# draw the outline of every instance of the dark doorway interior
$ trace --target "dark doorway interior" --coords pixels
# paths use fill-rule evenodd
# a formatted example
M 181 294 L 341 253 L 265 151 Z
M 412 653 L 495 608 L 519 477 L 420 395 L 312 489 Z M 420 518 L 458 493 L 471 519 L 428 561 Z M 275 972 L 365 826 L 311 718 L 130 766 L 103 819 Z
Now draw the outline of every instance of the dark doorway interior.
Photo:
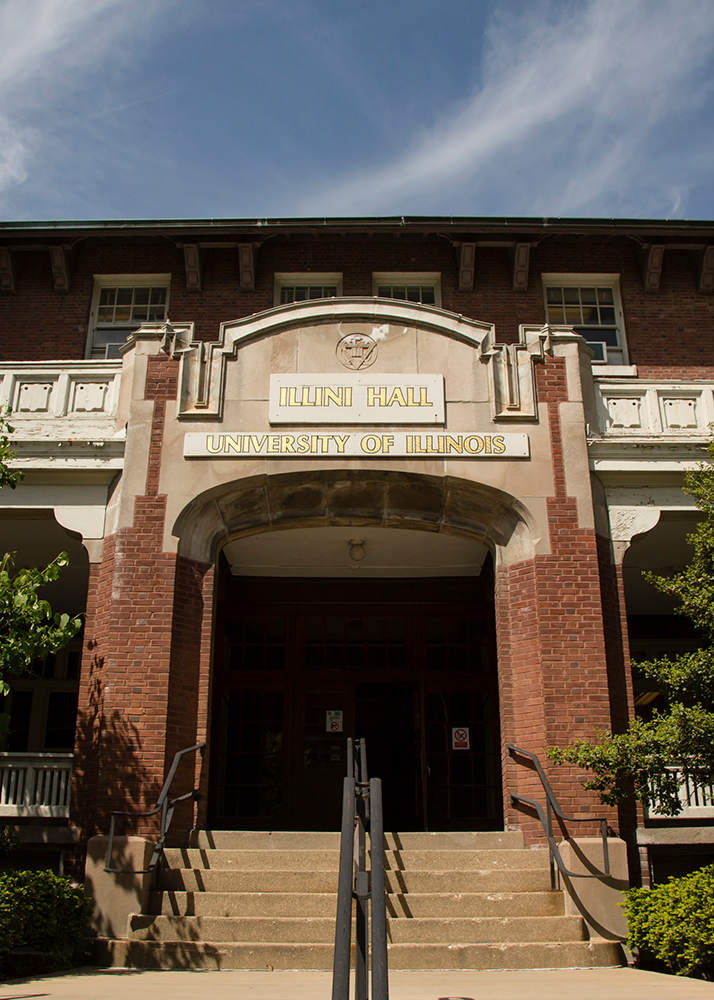
M 209 823 L 213 828 L 337 830 L 348 737 L 367 737 L 369 773 L 382 778 L 387 829 L 498 829 L 502 826 L 497 687 L 492 578 L 487 565 L 480 577 L 430 580 L 281 580 L 224 577 L 216 625 Z M 455 747 L 454 730 L 464 730 L 468 738 Z

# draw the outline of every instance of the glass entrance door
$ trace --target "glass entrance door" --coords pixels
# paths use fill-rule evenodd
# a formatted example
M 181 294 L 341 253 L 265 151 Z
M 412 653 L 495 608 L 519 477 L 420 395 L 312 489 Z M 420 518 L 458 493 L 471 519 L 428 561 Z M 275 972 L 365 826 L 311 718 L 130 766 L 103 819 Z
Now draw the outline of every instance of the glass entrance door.
M 391 829 L 496 829 L 502 826 L 496 677 L 492 609 L 430 602 L 397 604 L 371 603 L 267 604 L 247 601 L 222 605 L 217 623 L 214 708 L 211 741 L 210 823 L 214 828 L 331 830 L 339 827 L 347 737 L 367 738 L 369 773 L 383 780 L 386 826 Z M 325 581 L 326 597 L 332 581 Z

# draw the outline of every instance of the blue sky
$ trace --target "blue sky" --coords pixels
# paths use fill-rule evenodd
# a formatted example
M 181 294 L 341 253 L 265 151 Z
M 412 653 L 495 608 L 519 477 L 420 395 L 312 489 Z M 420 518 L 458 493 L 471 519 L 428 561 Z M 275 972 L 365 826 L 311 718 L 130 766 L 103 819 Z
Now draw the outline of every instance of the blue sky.
M 705 0 L 352 0 L 0 0 L 0 215 L 3 219 L 234 218 L 372 215 L 465 215 L 714 218 L 714 2 Z

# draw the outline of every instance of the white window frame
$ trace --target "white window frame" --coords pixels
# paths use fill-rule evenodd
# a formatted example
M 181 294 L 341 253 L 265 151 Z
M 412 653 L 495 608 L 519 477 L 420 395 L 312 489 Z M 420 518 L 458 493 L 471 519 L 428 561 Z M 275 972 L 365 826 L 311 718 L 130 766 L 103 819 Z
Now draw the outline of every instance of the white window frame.
M 91 307 L 88 334 L 85 355 L 87 359 L 100 361 L 106 359 L 94 358 L 92 353 L 97 324 L 100 297 L 103 289 L 109 287 L 127 287 L 164 286 L 166 290 L 166 317 L 168 317 L 172 273 L 141 273 L 137 274 L 104 274 L 94 275 L 94 288 Z M 116 326 L 117 331 L 126 330 L 126 337 L 139 327 L 135 324 L 128 323 L 125 327 Z
M 434 306 L 441 308 L 441 272 L 374 272 L 372 276 L 373 280 L 373 295 L 378 297 L 378 289 L 380 285 L 433 285 L 435 298 Z M 404 302 L 410 304 L 408 300 L 397 299 L 392 301 Z
M 599 370 L 612 367 L 618 369 L 629 364 L 629 360 L 623 310 L 620 292 L 620 274 L 580 273 L 542 273 L 543 297 L 546 318 L 548 322 L 548 312 L 547 291 L 548 287 L 597 287 L 612 289 L 618 340 L 618 347 L 614 348 L 605 345 L 606 358 L 602 361 L 593 359 L 592 364 Z M 616 356 L 621 352 L 621 360 Z M 597 341 L 594 335 L 591 340 Z M 597 328 L 593 327 L 594 334 Z M 611 351 L 615 356 L 611 357 Z
M 274 306 L 281 306 L 281 288 L 303 285 L 310 286 L 336 286 L 336 297 L 341 297 L 343 293 L 343 278 L 342 273 L 335 272 L 331 273 L 297 272 L 274 272 Z M 306 304 L 313 300 L 301 300 L 302 304 Z

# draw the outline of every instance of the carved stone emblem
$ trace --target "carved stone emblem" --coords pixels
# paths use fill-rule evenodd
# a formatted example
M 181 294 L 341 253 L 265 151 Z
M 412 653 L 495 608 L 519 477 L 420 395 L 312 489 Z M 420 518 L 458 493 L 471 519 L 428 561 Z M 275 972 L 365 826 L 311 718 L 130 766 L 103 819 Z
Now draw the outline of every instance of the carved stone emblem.
M 343 337 L 339 342 L 336 349 L 337 358 L 345 367 L 356 370 L 370 367 L 377 360 L 377 342 L 367 334 L 355 333 Z

